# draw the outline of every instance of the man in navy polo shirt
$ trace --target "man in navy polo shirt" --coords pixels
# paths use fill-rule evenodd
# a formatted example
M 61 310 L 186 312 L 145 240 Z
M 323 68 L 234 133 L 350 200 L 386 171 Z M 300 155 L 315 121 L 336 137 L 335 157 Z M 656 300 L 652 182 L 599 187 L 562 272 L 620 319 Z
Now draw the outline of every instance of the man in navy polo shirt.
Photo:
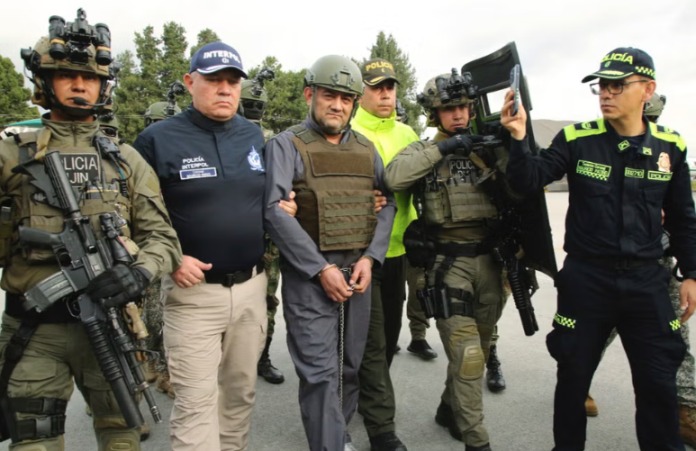
M 164 304 L 164 337 L 172 384 L 177 394 L 170 419 L 171 446 L 173 450 L 245 450 L 247 446 L 257 375 L 257 363 L 266 339 L 266 276 L 263 272 L 264 235 L 262 213 L 265 173 L 263 155 L 264 139 L 260 128 L 237 113 L 242 78 L 246 77 L 240 56 L 235 49 L 219 41 L 201 47 L 192 58 L 189 72 L 182 78 L 192 97 L 192 105 L 179 115 L 147 127 L 133 143 L 159 176 L 165 201 L 185 254 L 181 265 L 163 283 L 163 290 L 171 289 Z

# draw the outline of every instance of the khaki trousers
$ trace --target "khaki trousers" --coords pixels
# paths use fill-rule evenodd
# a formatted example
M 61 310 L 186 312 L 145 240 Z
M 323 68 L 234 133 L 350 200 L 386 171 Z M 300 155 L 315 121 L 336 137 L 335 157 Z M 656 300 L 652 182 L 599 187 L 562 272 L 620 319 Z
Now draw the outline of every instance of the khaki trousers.
M 266 314 L 266 294 L 267 276 L 262 273 L 241 284 L 225 287 L 219 284 L 202 283 L 190 288 L 182 289 L 174 286 L 170 278 L 163 280 L 163 288 L 172 287 L 164 305 L 164 341 L 172 384 L 176 394 L 170 419 L 171 449 L 189 451 L 246 450 L 257 377 L 257 363 L 265 343 L 267 319 Z

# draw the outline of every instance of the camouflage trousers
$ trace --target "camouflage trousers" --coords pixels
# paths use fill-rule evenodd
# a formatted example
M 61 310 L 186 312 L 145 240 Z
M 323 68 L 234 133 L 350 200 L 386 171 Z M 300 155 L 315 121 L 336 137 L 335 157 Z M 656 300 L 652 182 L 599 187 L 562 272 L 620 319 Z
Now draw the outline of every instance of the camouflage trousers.
M 159 373 L 163 373 L 168 371 L 163 339 L 163 303 L 160 280 L 157 280 L 150 284 L 143 295 L 143 312 L 142 317 L 149 334 L 146 340 L 147 349 L 158 354 L 151 354 L 149 359 L 153 361 L 155 371 Z
M 279 303 L 276 293 L 278 288 L 280 279 L 279 256 L 279 249 L 271 242 L 267 240 L 266 251 L 263 258 L 264 264 L 264 269 L 268 278 L 268 282 L 266 299 L 267 303 L 267 316 L 268 320 L 267 331 L 267 338 L 269 339 L 273 336 L 275 323 L 275 317 Z
M 684 359 L 677 372 L 676 380 L 678 401 L 680 405 L 684 405 L 692 408 L 696 408 L 695 360 L 693 355 L 690 351 L 689 334 L 689 328 L 687 322 L 681 324 L 680 332 L 685 343 L 687 351 Z M 681 284 L 676 278 L 672 277 L 669 286 L 669 293 L 672 306 L 678 318 L 682 313 L 680 307 L 679 290 Z M 663 265 L 671 269 L 674 264 L 673 259 L 669 258 L 665 258 L 661 260 Z M 615 328 L 611 333 L 605 348 L 609 346 L 617 336 L 617 332 Z

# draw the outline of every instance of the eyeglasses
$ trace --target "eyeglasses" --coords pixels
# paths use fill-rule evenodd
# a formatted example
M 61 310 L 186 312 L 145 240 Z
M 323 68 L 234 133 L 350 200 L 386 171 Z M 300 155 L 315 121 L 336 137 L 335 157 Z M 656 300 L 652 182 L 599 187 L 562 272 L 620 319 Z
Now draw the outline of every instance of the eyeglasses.
M 628 82 L 616 81 L 602 81 L 590 84 L 590 88 L 593 94 L 600 95 L 602 90 L 607 90 L 610 94 L 614 95 L 618 95 L 623 92 L 625 87 L 631 84 L 636 83 L 646 83 L 650 80 L 641 79 Z

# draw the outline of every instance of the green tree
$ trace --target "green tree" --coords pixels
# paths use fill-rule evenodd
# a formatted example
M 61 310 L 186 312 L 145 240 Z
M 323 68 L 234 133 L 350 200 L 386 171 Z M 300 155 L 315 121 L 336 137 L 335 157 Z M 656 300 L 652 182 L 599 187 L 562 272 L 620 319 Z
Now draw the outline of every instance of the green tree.
M 416 101 L 417 89 L 415 71 L 410 63 L 407 55 L 402 52 L 392 35 L 386 36 L 384 32 L 380 31 L 377 36 L 375 44 L 371 47 L 369 57 L 364 59 L 363 63 L 372 58 L 382 58 L 387 60 L 392 63 L 400 83 L 397 92 L 397 96 L 408 115 L 408 124 L 420 135 L 424 129 L 418 120 L 422 110 Z
M 118 85 L 114 95 L 116 116 L 119 121 L 119 134 L 126 142 L 132 142 L 144 127 L 143 114 L 151 103 L 167 100 L 167 94 L 173 82 L 181 79 L 188 70 L 189 58 L 185 55 L 188 45 L 185 35 L 185 29 L 180 25 L 173 22 L 164 23 L 162 37 L 156 37 L 153 26 L 147 26 L 142 33 L 135 33 L 134 41 L 136 49 L 135 55 L 128 51 L 119 54 L 116 59 L 121 67 L 118 77 Z M 177 101 L 182 108 L 191 102 L 188 96 Z
M 198 49 L 202 47 L 207 44 L 219 41 L 222 41 L 217 34 L 213 31 L 209 29 L 204 29 L 198 33 L 197 38 L 197 44 L 190 49 L 190 56 L 192 57 Z
M 31 91 L 23 86 L 24 78 L 22 74 L 16 71 L 11 59 L 0 56 L 0 124 L 5 125 L 17 121 L 35 118 L 39 116 L 37 107 L 30 107 L 28 103 L 31 96 Z

